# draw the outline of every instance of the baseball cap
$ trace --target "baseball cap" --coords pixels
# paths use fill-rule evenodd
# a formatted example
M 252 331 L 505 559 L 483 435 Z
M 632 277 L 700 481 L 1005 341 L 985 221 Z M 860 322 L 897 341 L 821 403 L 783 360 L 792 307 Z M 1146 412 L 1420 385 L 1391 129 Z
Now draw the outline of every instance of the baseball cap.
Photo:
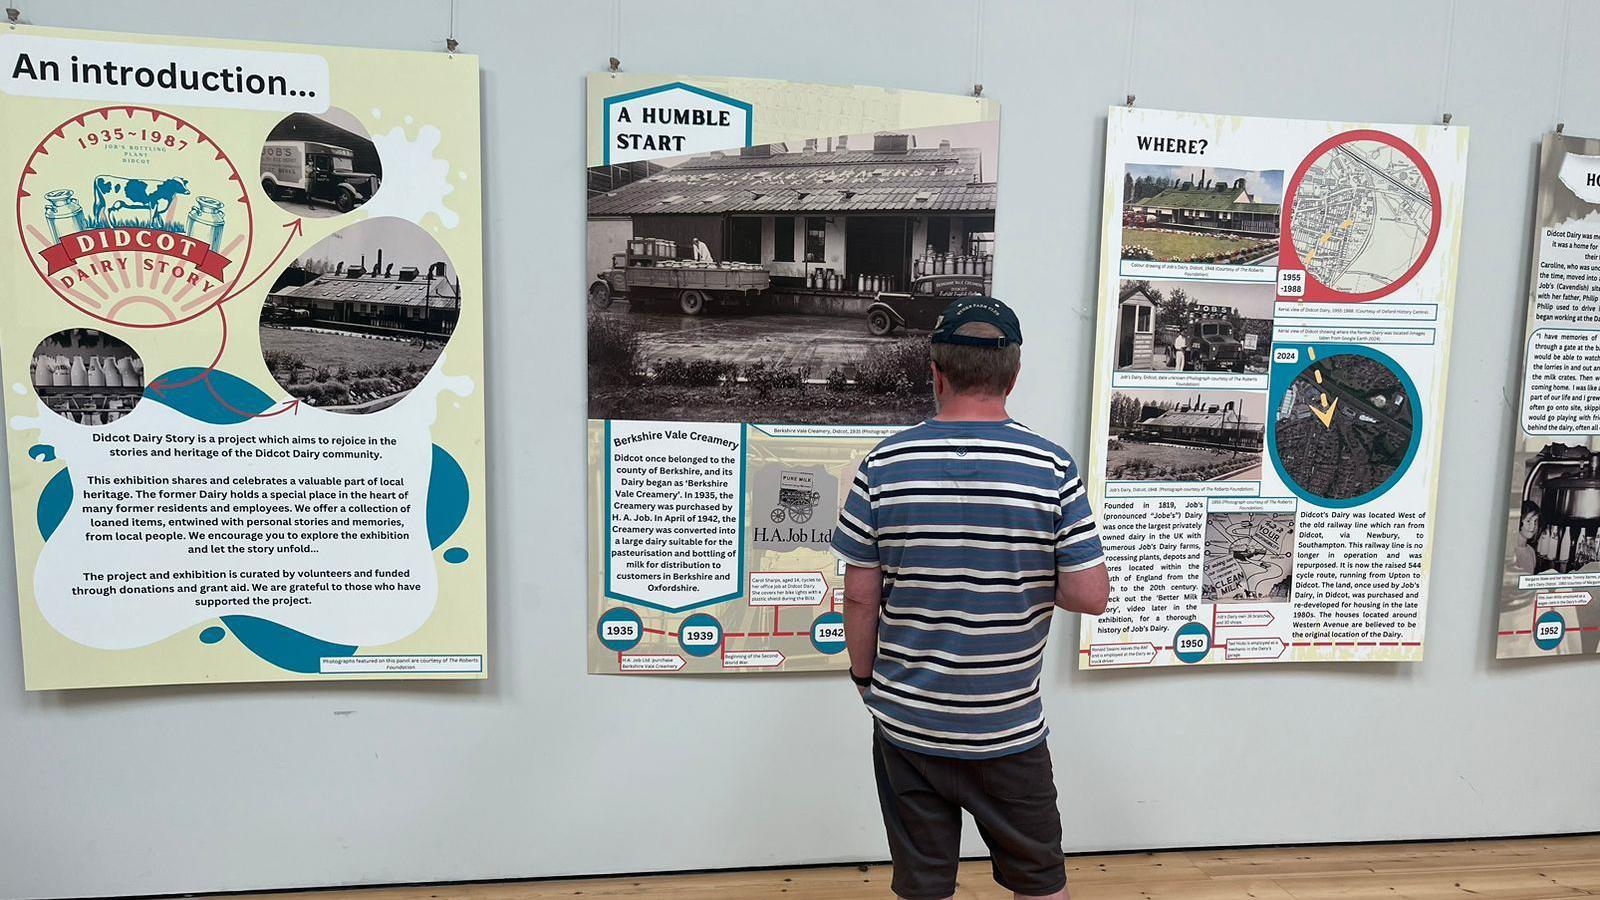
M 1002 347 L 1023 344 L 1019 320 L 1013 311 L 1000 300 L 987 296 L 973 295 L 957 298 L 946 307 L 935 324 L 930 338 L 931 342 L 980 346 Z M 956 334 L 957 330 L 970 323 L 985 323 L 995 326 L 1003 336 L 996 338 Z

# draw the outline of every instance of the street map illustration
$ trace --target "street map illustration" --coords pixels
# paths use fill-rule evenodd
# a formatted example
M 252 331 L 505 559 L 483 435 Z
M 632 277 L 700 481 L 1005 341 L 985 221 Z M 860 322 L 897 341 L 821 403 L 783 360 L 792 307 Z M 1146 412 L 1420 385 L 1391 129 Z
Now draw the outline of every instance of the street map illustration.
M 1295 252 L 1310 274 L 1326 287 L 1342 293 L 1359 294 L 1381 289 L 1405 275 L 1424 252 L 1430 236 L 1434 200 L 1421 169 L 1398 148 L 1376 140 L 1357 140 L 1335 145 L 1312 163 L 1294 193 L 1291 214 L 1291 232 Z
M 1297 376 L 1279 403 L 1275 419 L 1276 451 L 1284 472 L 1303 490 L 1318 497 L 1337 500 L 1358 497 L 1385 484 L 1405 460 L 1414 435 L 1410 399 L 1397 374 L 1377 359 L 1355 354 L 1338 354 L 1316 360 Z
M 1206 519 L 1202 589 L 1202 601 L 1208 603 L 1261 602 L 1287 601 L 1290 597 L 1294 550 L 1294 512 L 1211 512 Z

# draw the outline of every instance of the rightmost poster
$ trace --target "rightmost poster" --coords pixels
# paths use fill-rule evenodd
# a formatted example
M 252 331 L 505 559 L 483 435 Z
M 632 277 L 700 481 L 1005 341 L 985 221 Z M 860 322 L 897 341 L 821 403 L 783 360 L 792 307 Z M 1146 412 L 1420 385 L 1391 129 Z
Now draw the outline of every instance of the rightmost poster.
M 1468 146 L 1465 128 L 1242 117 L 1118 107 L 1108 113 L 1094 405 L 1087 481 L 1098 514 L 1111 582 L 1111 602 L 1103 616 L 1082 618 L 1081 668 L 1327 661 L 1412 661 L 1421 660 Z
M 1503 581 L 1497 626 L 1498 658 L 1594 654 L 1600 651 L 1600 605 L 1595 602 L 1600 579 L 1600 398 L 1591 387 L 1600 369 L 1600 140 L 1548 133 L 1541 144 L 1519 416 L 1510 472 Z

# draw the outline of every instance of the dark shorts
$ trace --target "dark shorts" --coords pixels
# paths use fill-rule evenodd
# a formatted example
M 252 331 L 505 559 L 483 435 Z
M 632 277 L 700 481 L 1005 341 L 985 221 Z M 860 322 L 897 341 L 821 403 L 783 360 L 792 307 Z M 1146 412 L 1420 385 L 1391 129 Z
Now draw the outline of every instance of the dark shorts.
M 873 745 L 876 780 L 893 863 L 893 891 L 903 900 L 941 900 L 955 894 L 963 809 L 971 813 L 990 852 L 994 878 L 1003 888 L 1026 895 L 1047 895 L 1062 889 L 1066 883 L 1061 824 L 1049 750 L 1045 742 L 1021 753 L 985 760 L 965 760 L 928 755 L 904 749 L 875 733 Z

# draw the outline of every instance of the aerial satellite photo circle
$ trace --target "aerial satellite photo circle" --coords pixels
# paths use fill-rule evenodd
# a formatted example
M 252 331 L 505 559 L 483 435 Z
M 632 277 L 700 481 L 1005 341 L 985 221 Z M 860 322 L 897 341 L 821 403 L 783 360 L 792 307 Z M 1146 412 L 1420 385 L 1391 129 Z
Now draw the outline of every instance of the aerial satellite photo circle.
M 1392 483 L 1409 461 L 1416 434 L 1413 400 L 1405 380 L 1382 361 L 1366 355 L 1343 353 L 1312 361 L 1289 385 L 1275 411 L 1274 450 L 1281 473 L 1305 494 L 1333 501 L 1360 497 Z

